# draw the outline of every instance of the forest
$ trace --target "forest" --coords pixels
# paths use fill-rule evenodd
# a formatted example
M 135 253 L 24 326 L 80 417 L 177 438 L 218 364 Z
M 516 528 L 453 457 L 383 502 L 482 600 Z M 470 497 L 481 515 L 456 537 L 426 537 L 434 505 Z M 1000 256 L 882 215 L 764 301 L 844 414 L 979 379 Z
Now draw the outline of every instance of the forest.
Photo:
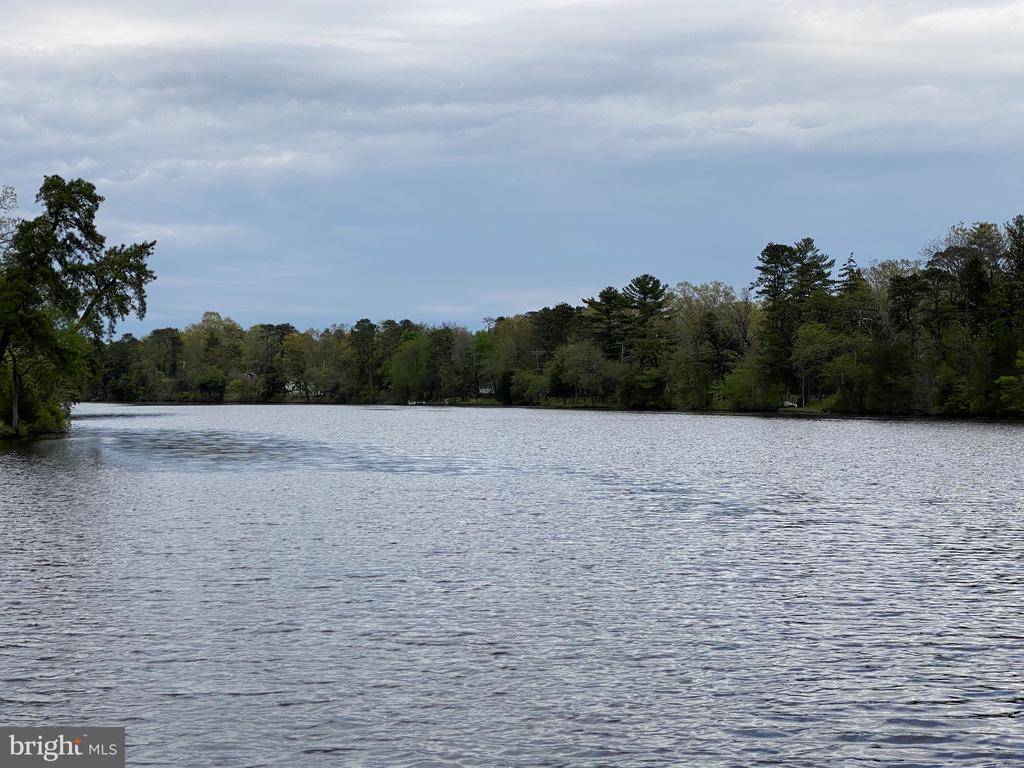
M 789 407 L 819 413 L 1019 418 L 1024 415 L 1024 214 L 1004 224 L 956 225 L 914 258 L 858 264 L 852 254 L 839 266 L 808 237 L 791 244 L 768 243 L 754 261 L 751 283 L 738 291 L 722 282 L 671 284 L 643 273 L 621 288 L 608 286 L 575 304 L 563 303 L 509 316 L 485 318 L 480 329 L 388 319 L 304 330 L 287 323 L 260 323 L 247 328 L 212 310 L 187 328 L 159 328 L 139 339 L 128 333 L 113 341 L 117 322 L 132 314 L 144 317 L 154 241 L 109 247 L 94 223 L 102 198 L 91 183 L 48 175 L 35 199 L 42 212 L 29 220 L 6 215 L 17 205 L 11 188 L 0 189 L 0 436 L 19 436 L 66 430 L 71 406 L 78 401 L 213 403 L 444 403 L 767 412 Z
M 645 273 L 623 287 L 608 286 L 577 304 L 564 303 L 515 315 L 485 318 L 482 330 L 388 319 L 302 331 L 289 324 L 260 323 L 247 329 L 214 311 L 184 329 L 161 328 L 140 339 L 129 336 L 96 348 L 89 398 L 109 401 L 512 404 L 694 410 L 773 411 L 785 405 L 832 413 L 1015 417 L 1024 414 L 1024 215 L 1001 226 L 988 223 L 955 226 L 914 259 L 880 261 L 861 268 L 851 254 L 839 267 L 807 237 L 793 244 L 769 243 L 755 260 L 751 284 L 738 291 L 720 282 L 670 284 Z

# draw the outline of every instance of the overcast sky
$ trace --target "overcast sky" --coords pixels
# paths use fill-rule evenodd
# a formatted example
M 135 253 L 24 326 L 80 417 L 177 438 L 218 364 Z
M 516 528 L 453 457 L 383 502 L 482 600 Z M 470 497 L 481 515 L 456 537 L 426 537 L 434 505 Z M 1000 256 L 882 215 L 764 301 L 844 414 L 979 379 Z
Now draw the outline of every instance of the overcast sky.
M 721 279 L 738 286 L 750 282 L 754 258 L 766 242 L 812 236 L 840 261 L 852 250 L 861 262 L 914 255 L 956 221 L 1005 220 L 1024 208 L 1024 2 L 866 2 L 630 0 L 586 2 L 465 0 L 333 2 L 246 0 L 35 2 L 6 5 L 0 15 L 0 182 L 16 185 L 26 214 L 44 173 L 90 178 L 106 197 L 102 224 L 113 240 L 158 239 L 149 316 L 132 330 L 190 323 L 211 308 L 244 323 L 289 321 L 301 327 L 396 317 L 479 325 L 480 318 L 578 299 L 647 270 L 670 282 Z

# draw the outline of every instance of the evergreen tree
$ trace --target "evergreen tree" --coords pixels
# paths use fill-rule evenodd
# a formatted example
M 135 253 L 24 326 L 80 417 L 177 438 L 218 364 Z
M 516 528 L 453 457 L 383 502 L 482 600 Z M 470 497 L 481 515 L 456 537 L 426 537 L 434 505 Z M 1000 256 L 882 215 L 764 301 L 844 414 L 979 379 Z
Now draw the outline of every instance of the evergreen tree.
M 752 286 L 763 305 L 765 319 L 760 342 L 761 370 L 768 378 L 769 385 L 776 390 L 780 401 L 788 392 L 793 382 L 793 375 L 791 362 L 793 342 L 798 324 L 798 308 L 794 297 L 799 259 L 795 247 L 770 242 L 761 252 L 756 267 L 758 275 Z
M 407 320 L 360 321 L 353 327 L 299 333 L 290 325 L 258 324 L 247 330 L 213 312 L 182 332 L 161 328 L 140 341 L 131 338 L 98 347 L 97 396 L 118 399 L 330 400 L 338 403 L 493 397 L 504 403 L 539 404 L 550 398 L 642 408 L 658 407 L 772 409 L 788 398 L 828 410 L 895 414 L 1016 415 L 1024 414 L 1024 215 L 1000 227 L 984 223 L 954 227 L 922 260 L 888 260 L 861 268 L 851 254 L 833 282 L 834 262 L 807 237 L 792 245 L 769 243 L 757 258 L 757 280 L 739 296 L 724 283 L 680 284 L 674 292 L 651 274 L 640 275 L 621 291 L 609 286 L 577 307 L 565 303 L 495 320 L 475 334 L 454 326 L 428 326 Z M 11 380 L 41 393 L 50 383 L 68 393 L 71 379 L 61 373 L 68 338 L 40 321 L 34 347 L 28 347 L 25 334 L 10 337 L 0 387 L 0 408 L 10 411 Z M 20 282 L 18 266 L 8 261 L 0 283 L 0 329 L 53 316 L 54 303 L 18 304 L 10 299 L 19 290 L 49 290 Z M 42 412 L 24 398 L 21 404 L 39 418 Z
M 628 347 L 630 354 L 630 361 L 639 366 L 640 370 L 650 367 L 657 367 L 660 360 L 666 330 L 664 324 L 670 297 L 668 286 L 656 277 L 645 273 L 634 278 L 622 291 L 622 295 L 631 316 L 628 325 Z
M 840 270 L 838 288 L 840 294 L 849 294 L 854 292 L 864 286 L 864 276 L 856 261 L 852 252 L 851 253 Z
M 620 360 L 624 357 L 624 349 L 627 301 L 617 288 L 609 286 L 601 290 L 597 297 L 582 299 L 585 306 L 582 319 L 586 331 L 608 358 Z
M 28 405 L 32 410 L 27 422 L 29 430 L 61 429 L 79 384 L 77 377 L 89 339 L 97 342 L 112 333 L 118 321 L 133 313 L 143 318 L 146 310 L 146 286 L 155 276 L 146 264 L 155 247 L 155 241 L 109 247 L 104 236 L 96 228 L 95 219 L 103 199 L 92 184 L 82 179 L 66 181 L 59 176 L 46 176 L 35 199 L 43 211 L 35 218 L 14 223 L 8 218 L 0 220 L 0 363 L 8 375 L 0 399 L 6 401 L 7 422 L 15 435 L 21 432 Z M 7 201 L 10 197 L 0 192 L 0 210 Z

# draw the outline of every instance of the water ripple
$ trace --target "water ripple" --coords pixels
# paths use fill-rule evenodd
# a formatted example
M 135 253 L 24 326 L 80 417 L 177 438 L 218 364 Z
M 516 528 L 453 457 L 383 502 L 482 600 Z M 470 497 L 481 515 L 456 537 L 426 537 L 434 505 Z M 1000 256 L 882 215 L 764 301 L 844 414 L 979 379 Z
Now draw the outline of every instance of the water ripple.
M 129 764 L 163 766 L 841 766 L 886 765 L 999 767 L 1024 764 L 1024 479 L 1019 468 L 1019 426 L 862 421 L 801 422 L 704 416 L 453 409 L 84 406 L 71 439 L 0 447 L 0 721 L 127 725 Z

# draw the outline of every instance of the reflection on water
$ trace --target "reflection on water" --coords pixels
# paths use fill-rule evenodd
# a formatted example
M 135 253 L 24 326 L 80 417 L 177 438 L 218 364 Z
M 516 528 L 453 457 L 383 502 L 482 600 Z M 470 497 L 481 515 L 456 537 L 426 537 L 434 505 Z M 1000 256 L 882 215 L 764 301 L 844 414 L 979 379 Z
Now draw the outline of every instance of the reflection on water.
M 114 419 L 121 421 L 128 419 L 143 419 L 150 423 L 156 418 L 172 416 L 173 411 L 158 411 L 151 407 L 140 408 L 133 411 L 128 410 L 106 411 L 94 411 L 88 410 L 90 406 L 86 404 L 85 409 L 79 408 L 72 416 L 72 423 L 103 419 Z
M 471 462 L 438 461 L 429 457 L 416 457 L 382 451 L 373 445 L 335 444 L 319 440 L 278 437 L 268 440 L 266 435 L 199 429 L 185 432 L 169 428 L 147 430 L 122 430 L 105 439 L 111 461 L 158 471 L 178 471 L 185 467 L 195 471 L 234 470 L 241 465 L 250 470 L 257 469 L 266 471 L 308 469 L 401 472 L 435 472 L 452 473 L 471 469 Z M 153 456 L 159 456 L 160 462 L 152 462 Z
M 310 407 L 81 407 L 71 439 L 0 447 L 0 718 L 16 723 L 83 722 L 128 726 L 129 764 L 174 766 L 329 765 L 811 766 L 1024 764 L 1024 475 L 1019 468 L 1020 427 L 849 421 L 797 422 L 748 418 L 507 410 Z

